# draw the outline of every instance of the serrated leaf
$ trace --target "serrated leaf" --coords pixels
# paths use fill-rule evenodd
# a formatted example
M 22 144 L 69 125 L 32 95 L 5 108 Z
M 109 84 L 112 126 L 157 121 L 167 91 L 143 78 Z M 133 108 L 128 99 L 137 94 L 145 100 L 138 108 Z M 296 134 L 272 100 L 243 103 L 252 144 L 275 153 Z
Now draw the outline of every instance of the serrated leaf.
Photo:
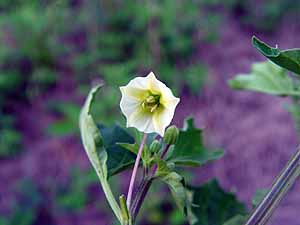
M 192 203 L 197 206 L 192 207 L 193 214 L 198 218 L 198 222 L 194 225 L 220 225 L 224 223 L 230 219 L 234 216 L 239 214 L 243 216 L 246 212 L 245 205 L 238 201 L 234 194 L 226 192 L 221 188 L 216 180 L 212 180 L 199 187 L 189 187 L 190 190 L 193 191 L 193 201 Z
M 107 199 L 114 213 L 120 222 L 122 220 L 120 208 L 112 193 L 111 189 L 107 180 L 108 176 L 107 165 L 106 166 L 107 158 L 107 153 L 105 149 L 103 139 L 101 135 L 91 114 L 91 107 L 95 96 L 100 89 L 102 85 L 98 85 L 92 88 L 87 98 L 81 111 L 79 120 L 79 124 L 81 135 L 82 143 L 90 161 L 98 176 L 104 192 Z
M 135 161 L 136 155 L 128 151 L 122 146 L 117 143 L 121 142 L 124 142 L 124 145 L 132 145 L 129 143 L 134 143 L 134 138 L 122 128 L 117 125 L 115 125 L 111 127 L 99 126 L 100 131 L 103 138 L 104 146 L 107 152 L 108 156 L 107 165 L 108 173 L 108 177 L 110 177 L 126 169 L 132 165 L 133 165 Z
M 278 65 L 297 74 L 300 74 L 300 49 L 298 48 L 281 51 L 277 46 L 275 48 L 271 47 L 265 43 L 254 36 L 252 38 L 252 43 L 255 48 L 262 54 L 269 59 Z
M 183 129 L 181 129 L 179 133 L 178 140 L 175 145 L 170 159 L 169 160 L 177 165 L 188 166 L 199 166 L 204 164 L 212 160 L 220 159 L 224 154 L 222 150 L 208 151 L 205 147 L 203 143 L 202 136 L 202 130 L 195 127 L 193 118 L 189 118 L 185 120 Z
M 266 93 L 274 95 L 285 96 L 300 96 L 300 91 L 294 87 L 292 79 L 287 75 L 285 70 L 279 67 L 273 63 L 269 61 L 254 63 L 250 74 L 244 74 L 238 75 L 234 78 L 229 81 L 230 88 L 249 90 Z
M 175 172 L 168 166 L 167 162 L 164 161 L 159 158 L 154 159 L 157 163 L 158 169 L 157 167 L 156 177 L 157 177 L 168 185 L 169 188 L 178 208 L 185 214 L 188 219 L 189 217 L 192 221 L 196 221 L 195 217 L 192 213 L 191 206 L 191 202 L 189 197 L 188 192 L 185 186 L 184 180 L 182 176 Z

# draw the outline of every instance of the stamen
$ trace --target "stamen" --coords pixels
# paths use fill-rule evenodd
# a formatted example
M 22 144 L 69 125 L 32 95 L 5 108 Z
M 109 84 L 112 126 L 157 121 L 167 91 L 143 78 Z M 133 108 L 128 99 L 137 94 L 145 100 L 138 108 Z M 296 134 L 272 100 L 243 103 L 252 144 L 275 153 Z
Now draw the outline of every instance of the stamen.
M 160 96 L 158 95 L 149 95 L 142 103 L 142 107 L 147 110 L 151 112 L 152 113 L 159 107 L 160 103 Z

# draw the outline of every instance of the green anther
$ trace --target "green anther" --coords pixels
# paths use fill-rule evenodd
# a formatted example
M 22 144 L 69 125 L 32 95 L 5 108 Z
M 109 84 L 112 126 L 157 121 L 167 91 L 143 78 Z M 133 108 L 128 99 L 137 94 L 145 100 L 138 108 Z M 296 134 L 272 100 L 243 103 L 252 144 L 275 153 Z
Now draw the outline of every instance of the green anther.
M 152 103 L 156 103 L 157 100 L 156 99 L 154 96 L 151 95 L 146 98 L 145 102 L 151 104 Z

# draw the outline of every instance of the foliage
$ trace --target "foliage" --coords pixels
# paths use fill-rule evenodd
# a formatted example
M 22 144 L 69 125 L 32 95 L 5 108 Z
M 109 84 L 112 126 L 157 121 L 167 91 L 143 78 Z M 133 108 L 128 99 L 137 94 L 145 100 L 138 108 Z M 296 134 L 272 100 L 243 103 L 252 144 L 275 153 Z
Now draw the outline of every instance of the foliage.
M 271 47 L 266 44 L 258 39 L 254 36 L 252 39 L 253 46 L 261 53 L 266 57 L 278 65 L 297 74 L 300 74 L 300 49 L 291 49 L 282 51 L 277 48 L 279 47 L 273 48 Z
M 102 136 L 105 148 L 106 148 L 108 156 L 107 164 L 108 170 L 108 175 L 109 177 L 118 173 L 122 171 L 130 166 L 134 164 L 135 158 L 135 154 L 125 150 L 124 148 L 117 144 L 118 143 L 134 143 L 134 138 L 129 134 L 124 129 L 117 125 L 114 126 L 110 127 L 108 127 L 100 126 L 99 130 Z
M 238 0 L 228 0 L 226 1 L 221 1 L 222 5 L 229 9 L 236 14 L 237 18 L 242 25 L 249 26 L 259 31 L 266 32 L 274 32 L 282 20 L 288 17 L 293 19 L 291 20 L 295 20 L 299 19 L 299 15 L 297 13 L 300 7 L 299 2 L 291 0 L 276 0 L 260 1 L 258 5 L 257 2 L 249 0 L 240 1 Z
M 186 166 L 199 166 L 204 164 L 210 161 L 220 159 L 223 155 L 223 150 L 209 151 L 204 147 L 202 135 L 202 130 L 195 127 L 194 125 L 194 121 L 191 117 L 185 120 L 183 129 L 181 129 L 179 135 L 177 143 L 174 145 L 174 149 L 170 157 L 169 161 L 177 165 Z
M 250 90 L 274 95 L 285 96 L 299 96 L 300 92 L 299 88 L 294 85 L 293 81 L 287 74 L 285 70 L 270 62 L 266 61 L 267 62 L 254 63 L 252 66 L 252 72 L 247 75 L 238 75 L 229 82 L 230 87 L 235 89 Z
M 21 144 L 22 138 L 22 136 L 19 132 L 14 129 L 14 117 L 6 115 L 2 115 L 0 114 L 1 119 L 0 122 L 0 147 L 1 145 L 0 152 L 0 158 L 12 156 L 19 152 L 22 148 Z
M 71 175 L 69 182 L 65 185 L 59 188 L 56 198 L 56 202 L 60 208 L 60 210 L 75 211 L 77 211 L 83 208 L 87 204 L 88 200 L 88 188 L 91 184 L 96 182 L 97 181 L 97 177 L 96 177 L 94 172 L 93 171 L 84 173 L 80 171 L 81 170 L 75 168 L 72 172 Z
M 121 210 L 117 202 L 114 197 L 108 182 L 108 175 L 107 164 L 106 166 L 108 156 L 103 141 L 103 139 L 90 113 L 91 111 L 91 105 L 94 99 L 94 97 L 101 87 L 100 84 L 92 89 L 84 105 L 80 114 L 80 118 L 79 123 L 81 134 L 82 141 L 87 154 L 98 176 L 102 186 L 103 190 L 108 201 L 115 215 L 122 224 L 122 220 L 123 222 L 122 214 Z
M 38 210 L 42 203 L 43 196 L 42 195 L 38 189 L 31 180 L 27 179 L 24 179 L 19 182 L 19 188 L 17 191 L 19 192 L 19 196 L 20 198 L 14 203 L 12 213 L 8 216 L 6 216 L 2 224 L 2 220 L 0 218 L 0 224 L 7 225 L 30 225 L 35 223 L 37 219 L 38 215 Z
M 140 188 L 147 193 L 148 189 L 144 190 L 145 186 L 149 188 L 153 180 L 160 180 L 168 186 L 177 205 L 182 213 L 184 213 L 191 224 L 202 224 L 202 222 L 196 223 L 197 220 L 202 221 L 204 213 L 208 218 L 214 218 L 215 224 L 222 224 L 226 220 L 237 214 L 245 213 L 245 207 L 235 199 L 234 195 L 224 192 L 215 181 L 200 187 L 187 187 L 182 176 L 175 169 L 176 164 L 191 166 L 201 166 L 209 161 L 218 159 L 223 155 L 223 151 L 209 152 L 203 145 L 201 133 L 202 131 L 194 126 L 193 119 L 190 118 L 185 121 L 185 127 L 179 131 L 177 142 L 173 145 L 163 144 L 158 152 L 151 152 L 149 147 L 156 137 L 156 135 L 149 135 L 147 142 L 144 148 L 143 165 L 145 172 L 145 180 L 141 182 Z M 116 125 L 111 127 L 97 126 L 91 114 L 91 110 L 96 93 L 102 87 L 99 85 L 92 89 L 82 109 L 80 116 L 80 125 L 82 141 L 88 156 L 99 178 L 106 196 L 116 216 L 122 225 L 124 225 L 121 210 L 112 193 L 108 179 L 111 176 L 126 169 L 134 162 L 138 147 L 141 141 L 139 134 L 134 138 L 122 128 Z M 133 201 L 133 206 L 130 210 L 130 215 L 135 216 L 136 210 L 136 201 L 142 196 L 141 192 L 136 195 Z M 166 160 L 161 156 L 163 149 L 170 150 L 167 155 Z M 211 212 L 215 213 L 222 210 L 218 217 L 209 215 Z M 196 205 L 201 203 L 201 209 Z M 152 175 L 146 171 L 153 171 Z M 209 220 L 208 222 L 203 224 L 209 224 Z
M 102 4 L 103 19 L 99 26 L 103 27 L 104 32 L 96 36 L 90 38 L 87 43 L 88 49 L 75 58 L 73 62 L 79 73 L 93 73 L 100 74 L 109 86 L 114 85 L 119 85 L 125 83 L 136 73 L 147 70 L 151 68 L 160 73 L 163 79 L 174 87 L 181 88 L 180 82 L 185 83 L 185 78 L 180 74 L 184 73 L 185 66 L 176 67 L 177 62 L 190 62 L 194 45 L 193 36 L 195 36 L 197 31 L 204 30 L 204 24 L 210 17 L 199 14 L 202 5 L 196 2 L 189 2 L 179 1 L 175 4 L 169 0 L 151 2 L 148 3 L 146 8 L 142 2 L 132 0 L 121 2 L 114 1 L 110 4 Z M 197 94 L 203 81 L 197 77 L 206 73 L 201 64 L 199 66 L 195 65 L 191 78 L 197 81 L 191 85 Z M 114 13 L 115 7 L 111 7 L 112 5 L 123 9 L 118 14 Z M 181 20 L 177 20 L 178 15 L 182 15 Z M 97 9 L 101 10 L 100 6 L 95 5 Z M 212 29 L 210 22 L 210 31 Z M 91 52 L 94 52 L 92 57 Z
M 287 96 L 291 98 L 291 104 L 285 105 L 285 109 L 290 113 L 294 120 L 296 131 L 299 131 L 299 118 L 300 80 L 298 75 L 300 71 L 299 49 L 278 50 L 279 47 L 273 48 L 255 37 L 252 38 L 252 43 L 255 48 L 272 62 L 269 61 L 258 63 L 254 63 L 252 66 L 252 72 L 248 75 L 238 75 L 229 81 L 230 88 L 249 90 L 280 96 Z M 296 74 L 295 76 L 289 76 L 287 70 Z M 278 65 L 271 63 L 273 62 Z
M 285 107 L 293 117 L 295 123 L 299 123 L 299 102 L 300 98 L 299 91 L 299 85 L 300 63 L 299 58 L 300 50 L 298 49 L 279 50 L 277 46 L 273 48 L 253 36 L 252 40 L 253 46 L 262 54 L 272 62 L 267 61 L 261 63 L 257 63 L 253 65 L 251 74 L 247 76 L 242 76 L 240 75 L 229 81 L 230 86 L 233 88 L 258 91 L 264 93 L 282 96 L 287 96 L 291 98 L 292 102 L 289 106 Z M 257 191 L 252 201 L 252 205 L 255 207 L 259 204 L 268 191 L 264 189 Z M 278 197 L 275 201 L 274 198 L 268 207 L 268 211 L 259 216 L 262 216 L 261 220 L 266 219 L 275 208 L 273 203 L 280 201 L 282 196 Z M 226 224 L 242 224 L 244 219 L 241 217 L 236 217 Z M 288 183 L 282 186 L 284 191 L 292 183 Z M 294 72 L 295 76 L 288 76 L 287 71 Z M 299 124 L 295 124 L 296 131 L 299 131 Z M 281 193 L 282 191 L 276 189 L 277 193 Z M 284 176 L 279 179 L 286 179 L 286 177 Z M 273 62 L 278 65 L 273 64 Z
M 193 201 L 192 201 L 195 206 L 192 208 L 194 215 L 196 215 L 198 219 L 197 225 L 208 225 L 212 224 L 217 225 L 225 223 L 229 219 L 234 216 L 238 214 L 245 214 L 246 210 L 245 206 L 237 200 L 234 194 L 225 192 L 219 185 L 216 180 L 213 180 L 199 187 L 190 187 L 189 189 L 193 191 Z

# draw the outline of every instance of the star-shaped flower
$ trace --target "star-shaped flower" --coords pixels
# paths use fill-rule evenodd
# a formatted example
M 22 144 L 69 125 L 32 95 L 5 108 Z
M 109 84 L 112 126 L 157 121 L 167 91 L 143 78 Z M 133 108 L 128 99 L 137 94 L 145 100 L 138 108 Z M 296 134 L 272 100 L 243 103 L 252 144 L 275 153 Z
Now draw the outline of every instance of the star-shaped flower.
M 132 80 L 125 86 L 120 87 L 122 95 L 120 107 L 127 120 L 127 127 L 135 127 L 140 131 L 146 133 L 151 133 L 155 132 L 163 136 L 166 128 L 171 122 L 173 118 L 176 107 L 180 100 L 180 99 L 175 97 L 172 92 L 165 84 L 158 80 L 156 78 L 152 71 L 147 77 L 137 77 Z

